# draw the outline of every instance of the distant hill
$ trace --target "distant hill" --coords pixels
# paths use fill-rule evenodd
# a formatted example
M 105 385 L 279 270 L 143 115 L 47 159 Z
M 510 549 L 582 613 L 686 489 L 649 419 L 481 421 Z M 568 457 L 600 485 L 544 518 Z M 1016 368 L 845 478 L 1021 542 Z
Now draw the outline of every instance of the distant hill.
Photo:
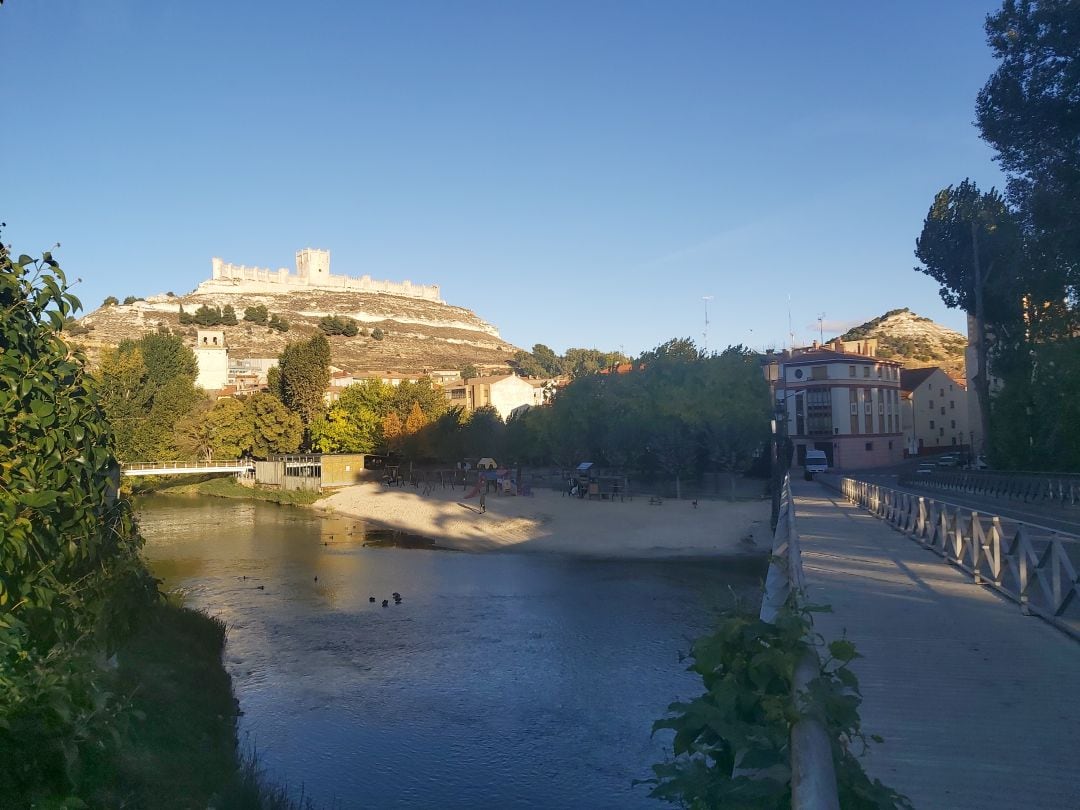
M 101 349 L 118 345 L 120 341 L 165 328 L 189 338 L 194 347 L 197 325 L 180 323 L 180 306 L 190 316 L 202 305 L 212 308 L 232 305 L 239 320 L 237 325 L 205 327 L 224 330 L 231 353 L 238 358 L 277 357 L 287 342 L 306 338 L 318 332 L 322 317 L 332 315 L 353 318 L 369 334 L 377 328 L 385 335 L 382 340 L 364 334 L 329 336 L 333 364 L 348 371 L 396 371 L 408 373 L 439 369 L 459 369 L 468 363 L 480 367 L 505 366 L 518 349 L 501 338 L 497 328 L 467 309 L 435 301 L 380 293 L 303 289 L 269 293 L 265 292 L 195 291 L 183 296 L 159 295 L 127 304 L 102 306 L 80 319 L 71 339 L 86 349 L 93 363 Z M 270 314 L 288 321 L 290 329 L 284 333 L 242 320 L 247 307 L 265 306 Z
M 967 345 L 967 339 L 964 335 L 940 325 L 928 318 L 918 315 L 905 308 L 890 311 L 848 331 L 840 337 L 844 341 L 866 338 L 876 338 L 878 342 L 878 356 L 899 361 L 907 368 L 940 366 L 949 374 L 962 380 L 965 372 L 964 351 Z

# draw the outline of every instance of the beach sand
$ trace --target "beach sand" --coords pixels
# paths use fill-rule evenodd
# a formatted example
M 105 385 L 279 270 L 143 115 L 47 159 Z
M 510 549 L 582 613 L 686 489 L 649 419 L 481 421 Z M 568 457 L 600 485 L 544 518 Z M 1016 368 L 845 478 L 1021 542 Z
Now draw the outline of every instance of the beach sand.
M 466 500 L 463 489 L 436 489 L 428 496 L 410 487 L 389 489 L 376 482 L 347 487 L 313 505 L 318 510 L 358 519 L 371 527 L 385 527 L 429 538 L 441 546 L 466 551 L 510 550 L 528 552 L 572 553 L 600 557 L 653 557 L 768 554 L 771 548 L 768 501 L 699 501 L 696 509 L 689 500 L 664 500 L 662 505 L 651 505 L 647 496 L 624 502 L 576 499 L 543 489 L 528 497 L 486 495 L 487 513 L 480 514 L 478 497 Z

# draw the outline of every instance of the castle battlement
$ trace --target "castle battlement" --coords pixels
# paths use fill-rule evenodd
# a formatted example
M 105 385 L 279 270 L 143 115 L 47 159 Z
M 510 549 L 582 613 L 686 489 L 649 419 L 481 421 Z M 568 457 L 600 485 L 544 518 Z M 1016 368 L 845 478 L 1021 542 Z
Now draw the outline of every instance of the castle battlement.
M 367 275 L 356 277 L 331 274 L 330 269 L 330 252 L 326 250 L 307 248 L 296 252 L 296 274 L 285 268 L 275 270 L 228 263 L 217 257 L 212 258 L 212 278 L 200 284 L 198 290 L 202 292 L 235 292 L 274 293 L 292 290 L 313 289 L 378 293 L 421 299 L 442 303 L 439 286 L 414 284 L 408 280 L 401 282 L 373 279 Z

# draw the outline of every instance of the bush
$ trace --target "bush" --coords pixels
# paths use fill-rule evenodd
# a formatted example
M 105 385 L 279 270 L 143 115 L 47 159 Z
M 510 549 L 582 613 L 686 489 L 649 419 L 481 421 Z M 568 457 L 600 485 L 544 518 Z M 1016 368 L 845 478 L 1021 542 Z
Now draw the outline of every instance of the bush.
M 371 333 L 371 337 L 375 340 L 379 341 L 383 340 L 386 334 L 381 328 L 375 327 Z
M 288 332 L 290 327 L 288 322 L 276 315 L 271 317 L 268 324 L 268 328 L 283 333 Z
M 266 305 L 259 305 L 252 307 L 246 307 L 244 313 L 244 320 L 250 322 L 257 324 L 264 325 L 269 321 L 269 314 Z
M 115 306 L 119 304 L 119 300 L 114 296 L 110 295 L 103 300 L 102 307 L 106 307 Z
M 738 610 L 722 612 L 716 631 L 694 642 L 689 670 L 701 675 L 706 692 L 688 703 L 671 703 L 668 716 L 654 723 L 654 732 L 663 728 L 674 732 L 674 759 L 654 766 L 651 796 L 691 807 L 721 807 L 784 810 L 791 807 L 790 735 L 793 724 L 810 713 L 822 717 L 832 744 L 840 806 L 846 810 L 885 810 L 889 808 L 912 808 L 907 798 L 866 775 L 858 758 L 867 748 L 857 709 L 861 701 L 857 679 L 848 665 L 858 657 L 853 643 L 841 638 L 826 645 L 828 655 L 806 693 L 794 695 L 794 671 L 801 660 L 824 642 L 815 634 L 807 612 L 784 607 L 773 624 Z
M 357 322 L 351 318 L 340 316 L 326 316 L 321 319 L 319 323 L 319 328 L 327 335 L 342 335 L 350 337 L 357 335 L 359 328 Z

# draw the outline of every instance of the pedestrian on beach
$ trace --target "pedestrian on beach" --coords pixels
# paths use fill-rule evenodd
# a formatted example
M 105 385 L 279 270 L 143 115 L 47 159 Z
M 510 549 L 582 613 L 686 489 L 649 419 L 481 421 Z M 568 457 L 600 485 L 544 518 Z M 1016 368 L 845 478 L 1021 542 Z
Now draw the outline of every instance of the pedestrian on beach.
M 479 493 L 479 501 L 480 513 L 486 513 L 486 494 L 485 490 L 481 489 Z

